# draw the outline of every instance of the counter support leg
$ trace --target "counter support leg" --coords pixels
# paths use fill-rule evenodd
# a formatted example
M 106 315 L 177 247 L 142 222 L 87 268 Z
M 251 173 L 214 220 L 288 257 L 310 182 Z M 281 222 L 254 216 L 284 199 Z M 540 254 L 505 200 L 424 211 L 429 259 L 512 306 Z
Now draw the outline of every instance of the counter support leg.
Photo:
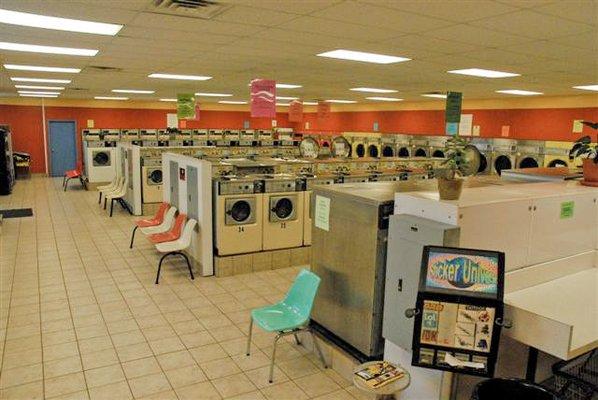
M 527 365 L 525 379 L 531 382 L 535 382 L 535 379 L 539 350 L 533 347 L 530 347 L 529 349 Z

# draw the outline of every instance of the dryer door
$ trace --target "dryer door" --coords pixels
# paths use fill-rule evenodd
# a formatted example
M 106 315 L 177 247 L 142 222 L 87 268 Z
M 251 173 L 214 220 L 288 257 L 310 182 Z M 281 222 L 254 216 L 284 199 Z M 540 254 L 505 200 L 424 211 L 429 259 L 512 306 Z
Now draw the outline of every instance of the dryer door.
M 147 175 L 147 181 L 148 185 L 161 185 L 162 183 L 162 170 L 160 169 L 149 169 Z
M 508 169 L 512 169 L 512 164 L 511 159 L 506 155 L 502 154 L 498 156 L 497 156 L 494 162 L 494 167 L 499 176 L 500 175 L 502 170 Z
M 105 150 L 101 150 L 99 151 L 94 151 L 92 154 L 92 163 L 94 167 L 104 167 L 109 166 L 111 165 L 111 161 L 110 152 Z
M 225 202 L 225 225 L 241 225 L 255 223 L 256 217 L 254 212 L 256 204 L 255 203 L 255 198 L 237 198 L 235 199 L 227 199 Z
M 539 165 L 537 160 L 532 156 L 529 155 L 524 157 L 520 160 L 518 167 L 521 168 L 537 168 Z
M 398 152 L 398 157 L 405 158 L 406 158 L 410 157 L 410 153 L 408 147 L 401 147 Z
M 297 199 L 297 195 L 283 195 L 279 196 L 272 196 L 269 201 L 270 209 L 269 218 L 270 222 L 277 222 L 295 220 L 297 219 L 296 210 Z

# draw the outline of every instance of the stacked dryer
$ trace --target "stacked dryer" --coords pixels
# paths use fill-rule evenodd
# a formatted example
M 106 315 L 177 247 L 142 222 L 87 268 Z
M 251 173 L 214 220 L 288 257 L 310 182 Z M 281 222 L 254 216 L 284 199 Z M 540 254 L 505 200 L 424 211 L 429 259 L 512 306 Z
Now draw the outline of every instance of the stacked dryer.
M 517 151 L 516 168 L 536 168 L 540 167 L 544 165 L 544 142 L 540 141 L 532 140 L 519 140 L 517 144 Z
M 411 136 L 402 134 L 397 134 L 396 137 L 396 156 L 402 158 L 409 158 L 411 155 Z
M 500 175 L 502 170 L 515 168 L 517 155 L 517 143 L 515 140 L 507 139 L 492 139 L 493 159 L 493 172 Z
M 366 138 L 363 136 L 352 136 L 351 139 L 351 157 L 356 158 L 361 158 L 365 157 L 367 153 L 366 150 Z
M 471 140 L 471 144 L 475 146 L 479 150 L 480 154 L 480 165 L 478 169 L 477 174 L 491 174 L 493 169 L 493 157 L 492 142 L 488 139 L 475 138 Z
M 381 155 L 381 141 L 380 137 L 377 136 L 367 137 L 365 144 L 366 144 L 366 157 L 373 158 L 379 158 Z
M 411 152 L 410 157 L 421 157 L 430 158 L 430 149 L 428 137 L 412 136 L 410 144 L 411 144 Z
M 564 167 L 575 168 L 576 160 L 569 160 L 569 152 L 573 144 L 569 142 L 551 141 L 546 141 L 544 149 L 545 150 L 544 159 L 544 166 L 549 168 L 558 167 Z
M 429 156 L 433 158 L 445 158 L 445 144 L 449 137 L 443 136 L 437 136 L 433 137 L 430 137 L 429 141 L 429 145 L 430 149 L 429 152 Z
M 384 158 L 391 157 L 396 157 L 397 153 L 396 139 L 395 135 L 391 134 L 387 134 L 382 136 L 380 140 L 381 142 L 381 149 L 380 156 Z

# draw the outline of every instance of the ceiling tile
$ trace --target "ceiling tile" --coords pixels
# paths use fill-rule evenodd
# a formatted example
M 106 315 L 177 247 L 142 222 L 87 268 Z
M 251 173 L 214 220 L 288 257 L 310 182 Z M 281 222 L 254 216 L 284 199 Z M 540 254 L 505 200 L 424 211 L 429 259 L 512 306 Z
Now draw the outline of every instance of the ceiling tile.
M 343 0 L 305 0 L 297 1 L 263 0 L 234 0 L 234 2 L 230 1 L 225 1 L 225 3 L 232 3 L 252 7 L 258 9 L 262 9 L 278 11 L 295 14 L 304 15 L 312 13 L 329 7 L 342 2 Z
M 481 27 L 477 27 L 465 24 L 462 24 L 449 27 L 438 29 L 423 33 L 424 36 L 446 40 L 478 45 L 486 47 L 498 47 L 516 43 L 522 43 L 531 41 L 532 39 L 525 37 L 507 33 L 495 31 Z
M 290 13 L 264 9 L 255 8 L 248 6 L 242 6 L 236 5 L 218 15 L 213 19 L 228 22 L 255 25 L 266 27 L 278 26 L 298 17 L 298 15 Z
M 353 23 L 349 23 L 327 19 L 313 17 L 301 17 L 285 24 L 284 28 L 293 31 L 309 32 L 321 35 L 327 35 L 339 37 L 343 37 L 347 39 L 355 39 L 363 41 L 373 41 L 389 39 L 400 35 L 399 31 L 370 26 L 370 27 Z M 366 51 L 368 49 L 359 49 Z
M 566 19 L 591 25 L 596 26 L 598 25 L 598 2 L 594 0 L 569 0 L 565 1 L 554 2 L 534 8 L 535 12 L 551 15 L 562 19 Z

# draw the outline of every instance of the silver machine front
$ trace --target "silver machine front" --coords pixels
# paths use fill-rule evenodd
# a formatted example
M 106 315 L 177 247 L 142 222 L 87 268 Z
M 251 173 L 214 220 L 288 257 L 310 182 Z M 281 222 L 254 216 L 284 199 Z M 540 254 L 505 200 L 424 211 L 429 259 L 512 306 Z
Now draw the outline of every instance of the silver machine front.
M 246 198 L 234 198 L 225 200 L 225 225 L 242 225 L 255 223 L 256 219 L 255 211 L 256 207 L 256 197 L 250 197 Z
M 271 196 L 269 200 L 269 222 L 281 222 L 295 220 L 297 219 L 297 215 L 296 211 L 298 199 L 298 195 L 282 195 L 278 196 Z

